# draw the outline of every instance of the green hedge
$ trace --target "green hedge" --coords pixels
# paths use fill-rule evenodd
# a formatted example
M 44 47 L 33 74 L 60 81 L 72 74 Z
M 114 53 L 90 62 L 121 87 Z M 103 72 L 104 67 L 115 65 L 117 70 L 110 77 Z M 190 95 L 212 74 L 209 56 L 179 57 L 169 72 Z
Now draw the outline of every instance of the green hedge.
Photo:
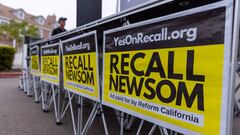
M 6 70 L 10 70 L 12 66 L 14 58 L 15 52 L 16 52 L 15 48 L 8 46 L 0 46 L 0 71 Z

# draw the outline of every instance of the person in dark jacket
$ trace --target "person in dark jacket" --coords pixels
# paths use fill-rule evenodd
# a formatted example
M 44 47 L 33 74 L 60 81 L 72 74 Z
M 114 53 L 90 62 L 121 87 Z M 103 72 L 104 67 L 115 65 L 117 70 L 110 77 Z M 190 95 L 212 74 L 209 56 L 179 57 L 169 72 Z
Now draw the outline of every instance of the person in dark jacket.
M 59 27 L 54 29 L 52 32 L 52 36 L 53 36 L 66 31 L 67 30 L 63 27 L 65 27 L 67 18 L 61 17 L 60 17 L 58 21 L 59 25 Z

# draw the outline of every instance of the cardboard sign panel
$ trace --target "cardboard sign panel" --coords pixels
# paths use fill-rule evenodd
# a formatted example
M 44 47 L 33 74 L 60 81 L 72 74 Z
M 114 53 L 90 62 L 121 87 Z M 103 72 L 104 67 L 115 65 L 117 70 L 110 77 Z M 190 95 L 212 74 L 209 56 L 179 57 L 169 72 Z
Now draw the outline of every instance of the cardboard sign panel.
M 41 60 L 41 71 L 42 77 L 41 75 L 41 80 L 54 84 L 59 85 L 60 63 L 60 57 L 59 48 L 59 44 L 55 44 L 53 45 L 49 45 L 42 47 L 41 48 L 41 55 L 42 53 Z
M 94 31 L 68 40 L 63 42 L 62 45 L 63 70 L 64 82 L 64 88 L 75 93 L 85 97 L 96 101 L 100 101 L 99 91 L 98 72 L 98 53 L 97 48 L 96 31 Z
M 226 116 L 224 107 L 227 103 L 223 95 L 228 89 L 223 87 L 224 79 L 228 79 L 228 75 L 224 76 L 230 68 L 226 68 L 230 59 L 226 59 L 230 52 L 224 52 L 225 48 L 230 48 L 230 44 L 226 44 L 228 34 L 225 33 L 227 26 L 226 7 L 217 5 L 194 9 L 144 22 L 135 24 L 128 26 L 107 31 L 104 34 L 103 88 L 102 99 L 103 104 L 125 112 L 162 126 L 166 127 L 185 134 L 204 134 L 219 135 L 222 129 L 220 128 L 222 123 L 226 123 Z
M 41 74 L 40 75 L 40 70 L 39 55 L 39 47 L 37 46 L 35 46 L 31 48 L 30 53 L 31 58 L 30 59 L 30 73 L 35 76 L 40 76 Z

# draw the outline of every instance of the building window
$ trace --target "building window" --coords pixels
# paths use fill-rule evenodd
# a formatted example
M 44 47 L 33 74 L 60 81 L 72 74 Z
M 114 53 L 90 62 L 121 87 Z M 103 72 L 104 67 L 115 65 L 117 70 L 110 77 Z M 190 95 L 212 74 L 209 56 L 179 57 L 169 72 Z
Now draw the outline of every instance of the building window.
M 25 18 L 25 14 L 21 11 L 19 11 L 18 14 L 18 18 L 23 20 Z
M 38 18 L 38 22 L 40 25 L 44 25 L 44 19 L 42 18 Z

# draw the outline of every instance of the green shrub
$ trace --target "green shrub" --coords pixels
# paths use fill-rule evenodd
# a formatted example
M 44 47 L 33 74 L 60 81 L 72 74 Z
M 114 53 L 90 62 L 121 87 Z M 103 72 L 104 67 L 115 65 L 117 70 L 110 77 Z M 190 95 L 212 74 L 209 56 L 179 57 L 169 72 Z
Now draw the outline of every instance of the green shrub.
M 0 46 L 0 71 L 6 70 L 10 70 L 12 66 L 14 58 L 15 52 L 16 52 L 15 48 L 8 46 Z

